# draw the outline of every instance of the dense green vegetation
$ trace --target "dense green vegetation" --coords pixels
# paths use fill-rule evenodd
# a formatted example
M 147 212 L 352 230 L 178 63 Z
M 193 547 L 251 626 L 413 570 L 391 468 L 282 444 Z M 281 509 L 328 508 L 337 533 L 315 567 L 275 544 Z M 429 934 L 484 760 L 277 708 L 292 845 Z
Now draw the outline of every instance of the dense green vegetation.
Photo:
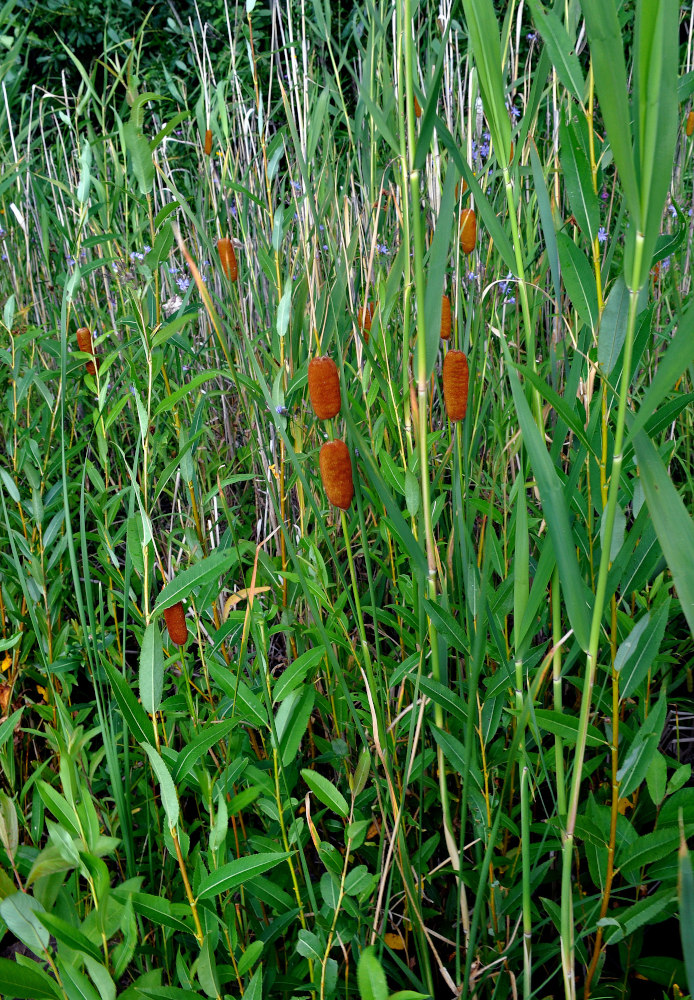
M 694 556 L 693 491 L 694 311 L 690 300 L 693 193 L 692 9 L 663 1 L 570 0 L 564 5 L 380 2 L 198 7 L 7 2 L 0 31 L 0 307 L 0 995 L 4 998 L 325 998 L 686 997 L 694 988 L 694 876 L 687 844 L 694 834 Z M 441 337 L 445 295 L 451 307 L 451 336 Z

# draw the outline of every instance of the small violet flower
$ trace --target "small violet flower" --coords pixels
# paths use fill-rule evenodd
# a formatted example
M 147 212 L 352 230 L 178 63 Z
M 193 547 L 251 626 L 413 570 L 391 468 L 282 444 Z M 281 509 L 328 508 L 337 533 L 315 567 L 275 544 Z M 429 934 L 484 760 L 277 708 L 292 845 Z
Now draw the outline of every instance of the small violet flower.
M 598 230 L 597 236 L 599 243 L 603 244 L 607 241 L 608 235 L 606 230 L 604 226 L 600 226 Z

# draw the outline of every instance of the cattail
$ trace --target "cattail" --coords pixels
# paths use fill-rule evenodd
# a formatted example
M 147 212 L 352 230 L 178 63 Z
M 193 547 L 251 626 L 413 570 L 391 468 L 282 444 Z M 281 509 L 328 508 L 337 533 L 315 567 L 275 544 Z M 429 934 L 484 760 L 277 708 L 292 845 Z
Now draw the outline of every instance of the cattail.
M 327 356 L 323 356 L 310 360 L 308 368 L 308 384 L 311 403 L 318 419 L 323 420 L 331 419 L 338 414 L 341 406 L 341 396 L 338 369 L 333 359 Z
M 420 105 L 416 96 L 414 96 L 414 110 L 416 118 L 420 118 L 422 114 L 422 109 Z
M 445 406 L 449 420 L 453 422 L 463 420 L 466 414 L 468 394 L 468 381 L 469 377 L 467 357 L 464 352 L 457 350 L 449 350 L 445 356 L 443 366 L 443 389 Z
M 234 248 L 231 240 L 227 237 L 217 240 L 217 247 L 223 272 L 230 281 L 236 282 L 238 275 L 238 268 Z
M 205 133 L 204 151 L 206 156 L 210 157 L 212 149 L 212 131 L 208 128 Z
M 462 250 L 465 254 L 469 254 L 475 249 L 477 228 L 475 212 L 472 208 L 467 208 L 462 210 L 460 217 L 460 242 Z
M 690 110 L 687 117 L 686 128 L 686 133 L 687 137 L 691 137 L 694 132 L 694 110 Z
M 320 472 L 324 489 L 330 503 L 344 510 L 349 509 L 354 493 L 350 454 L 347 446 L 342 440 L 336 440 L 324 444 L 321 448 L 319 458 Z
M 444 294 L 442 298 L 441 330 L 440 333 L 441 339 L 446 340 L 450 338 L 452 326 L 451 311 L 451 306 L 449 296 Z
M 512 141 L 510 145 L 510 150 L 509 165 L 513 162 L 514 152 L 514 145 Z
M 180 601 L 172 606 L 165 609 L 164 614 L 167 630 L 172 641 L 177 645 L 185 645 L 188 637 L 188 632 L 185 613 L 182 602 Z
M 358 324 L 364 335 L 364 339 L 367 344 L 369 340 L 369 331 L 371 330 L 374 311 L 374 306 L 372 302 L 368 302 L 366 306 L 358 311 Z
M 79 328 L 76 333 L 79 351 L 94 356 L 91 331 L 87 328 Z M 99 359 L 95 359 L 86 363 L 86 370 L 90 375 L 94 375 L 100 364 Z

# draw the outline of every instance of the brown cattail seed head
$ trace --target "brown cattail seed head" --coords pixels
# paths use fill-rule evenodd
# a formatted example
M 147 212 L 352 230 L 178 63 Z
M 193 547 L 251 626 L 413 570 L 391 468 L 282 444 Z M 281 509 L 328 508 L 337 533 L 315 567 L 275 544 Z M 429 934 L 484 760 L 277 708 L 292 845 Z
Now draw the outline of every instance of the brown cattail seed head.
M 185 613 L 182 602 L 179 602 L 164 610 L 164 615 L 167 629 L 172 642 L 178 645 L 185 645 L 188 635 Z
M 344 510 L 349 509 L 354 493 L 351 461 L 349 451 L 345 443 L 340 440 L 324 443 L 320 451 L 319 460 L 321 477 L 325 492 L 330 503 Z
M 414 96 L 414 110 L 416 118 L 420 118 L 422 114 L 422 109 L 420 105 L 416 96 Z
M 448 417 L 451 422 L 463 420 L 466 414 L 468 395 L 468 381 L 469 377 L 467 357 L 464 352 L 457 350 L 449 350 L 445 356 L 443 366 L 443 386 L 444 400 Z
M 311 359 L 308 368 L 308 384 L 311 403 L 318 419 L 324 420 L 331 419 L 338 414 L 341 406 L 341 396 L 338 369 L 333 359 L 327 356 Z
M 477 226 L 475 213 L 473 209 L 467 208 L 462 210 L 460 217 L 460 242 L 462 250 L 466 254 L 470 254 L 474 249 L 476 244 Z
M 233 244 L 229 238 L 225 237 L 217 241 L 217 247 L 222 268 L 227 278 L 233 282 L 237 281 L 238 273 L 237 263 Z
M 687 117 L 686 128 L 686 133 L 687 137 L 691 137 L 694 132 L 694 110 L 690 110 Z
M 441 331 L 440 333 L 441 339 L 446 340 L 450 338 L 452 326 L 451 311 L 451 306 L 449 296 L 444 294 L 442 298 Z
M 76 333 L 79 350 L 83 352 L 94 356 L 91 331 L 87 328 L 79 328 Z M 87 373 L 93 376 L 100 365 L 99 359 L 95 359 L 86 363 L 86 369 Z
M 208 128 L 205 133 L 204 149 L 205 155 L 210 156 L 212 149 L 212 131 Z
M 365 342 L 368 343 L 369 339 L 369 331 L 371 330 L 374 311 L 374 306 L 372 302 L 368 302 L 366 306 L 358 311 L 358 324 L 364 335 Z

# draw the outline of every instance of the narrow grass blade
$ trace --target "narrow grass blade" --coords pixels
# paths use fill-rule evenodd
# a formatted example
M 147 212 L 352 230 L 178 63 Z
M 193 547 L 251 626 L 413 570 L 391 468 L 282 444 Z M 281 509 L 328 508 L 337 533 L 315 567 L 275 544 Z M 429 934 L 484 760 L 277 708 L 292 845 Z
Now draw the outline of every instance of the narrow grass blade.
M 539 0 L 529 0 L 533 21 L 546 46 L 559 79 L 563 86 L 582 104 L 585 87 L 585 83 L 579 60 L 575 50 L 575 45 L 558 16 L 552 11 L 545 9 Z
M 691 859 L 682 831 L 679 850 L 679 870 L 678 891 L 680 915 L 680 931 L 689 992 L 694 992 L 694 874 Z
M 587 589 L 580 573 L 570 523 L 567 499 L 555 469 L 531 413 L 516 372 L 511 363 L 507 348 L 504 344 L 509 376 L 520 427 L 541 496 L 544 515 L 547 521 L 555 552 L 570 622 L 581 648 L 587 652 L 589 636 L 589 625 Z
M 638 464 L 640 478 L 653 524 L 664 554 L 673 577 L 682 609 L 691 630 L 694 635 L 694 525 L 663 464 L 654 445 L 644 432 L 639 432 L 634 438 L 634 447 Z

